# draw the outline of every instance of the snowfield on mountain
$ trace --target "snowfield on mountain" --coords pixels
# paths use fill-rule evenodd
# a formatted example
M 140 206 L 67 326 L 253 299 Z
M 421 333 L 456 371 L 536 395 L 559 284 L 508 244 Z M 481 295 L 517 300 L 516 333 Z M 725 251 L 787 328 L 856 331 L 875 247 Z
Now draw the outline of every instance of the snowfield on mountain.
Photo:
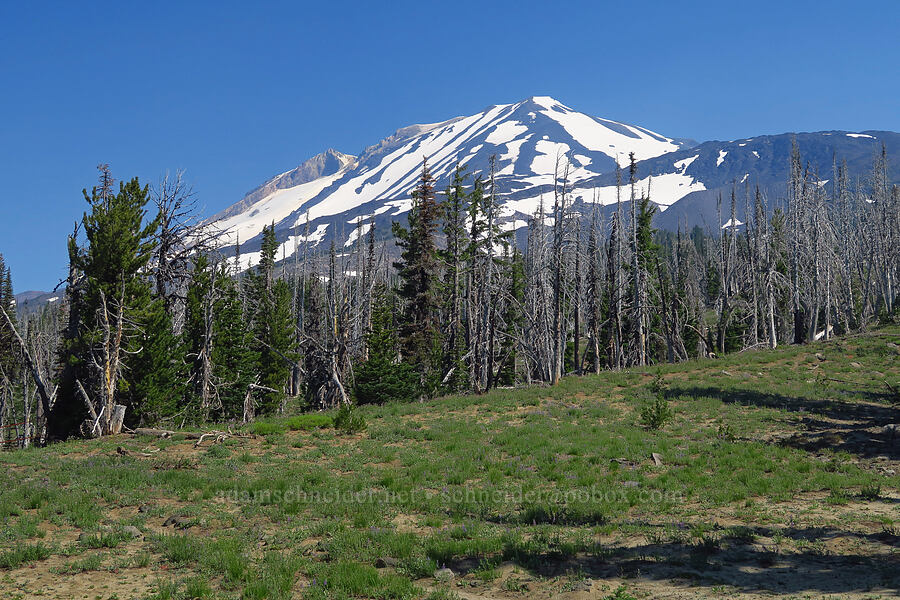
M 892 132 L 787 134 L 699 144 L 691 139 L 669 137 L 639 126 L 587 115 L 547 96 L 535 96 L 517 103 L 494 105 L 477 114 L 453 118 L 442 122 L 405 127 L 355 156 L 330 149 L 269 180 L 211 219 L 223 232 L 220 249 L 228 255 L 239 243 L 241 268 L 253 267 L 259 260 L 260 234 L 264 226 L 274 223 L 280 246 L 277 259 L 288 258 L 305 246 L 312 248 L 334 241 L 338 247 L 350 247 L 374 226 L 383 234 L 389 231 L 391 220 L 402 220 L 411 205 L 410 196 L 426 159 L 440 191 L 445 186 L 458 162 L 471 172 L 487 177 L 493 156 L 496 191 L 504 208 L 500 219 L 506 229 L 523 229 L 543 203 L 547 211 L 552 203 L 554 176 L 564 177 L 572 201 L 610 206 L 630 198 L 630 189 L 616 187 L 616 165 L 627 170 L 630 152 L 638 160 L 636 194 L 649 196 L 660 209 L 658 220 L 663 227 L 711 225 L 717 194 L 729 194 L 731 185 L 764 185 L 776 193 L 787 179 L 788 158 L 792 139 L 824 170 L 835 153 L 850 158 L 851 168 L 869 163 L 874 148 L 887 139 L 894 144 L 900 136 Z M 689 196 L 682 210 L 666 211 Z

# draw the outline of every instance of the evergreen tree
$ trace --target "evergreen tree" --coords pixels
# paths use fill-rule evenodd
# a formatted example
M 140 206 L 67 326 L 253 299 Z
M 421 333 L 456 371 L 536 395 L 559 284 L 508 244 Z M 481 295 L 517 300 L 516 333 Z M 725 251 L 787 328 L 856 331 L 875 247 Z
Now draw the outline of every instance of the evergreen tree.
M 14 305 L 15 301 L 10 268 L 5 265 L 2 255 L 0 255 L 0 307 L 7 309 Z
M 284 390 L 292 366 L 291 351 L 294 335 L 290 286 L 282 279 L 275 279 L 274 270 L 276 252 L 278 247 L 273 224 L 264 228 L 262 235 L 261 260 L 253 277 L 251 286 L 252 300 L 254 307 L 253 329 L 258 357 L 259 385 L 266 389 L 262 390 L 259 398 L 258 407 L 261 413 L 270 414 L 279 409 L 284 398 Z
M 328 404 L 324 396 L 331 373 L 330 355 L 327 347 L 330 327 L 326 308 L 325 293 L 320 278 L 314 275 L 307 278 L 302 284 L 304 315 L 303 362 L 305 374 L 305 394 L 307 405 L 311 407 L 322 407 Z
M 463 167 L 457 164 L 450 184 L 446 192 L 447 199 L 444 203 L 442 230 L 446 241 L 446 249 L 438 251 L 444 267 L 444 279 L 441 287 L 444 300 L 445 347 L 440 371 L 444 374 L 443 389 L 450 393 L 464 390 L 467 385 L 468 375 L 464 359 L 466 352 L 466 345 L 464 325 L 462 321 L 465 277 L 465 257 L 468 241 L 465 223 L 468 197 L 465 188 L 466 173 Z
M 434 348 L 439 335 L 438 318 L 440 302 L 438 296 L 438 284 L 439 280 L 436 235 L 440 213 L 439 205 L 435 201 L 433 178 L 424 160 L 418 187 L 413 191 L 413 204 L 408 215 L 408 229 L 395 222 L 392 228 L 401 252 L 400 261 L 395 263 L 401 282 L 398 293 L 404 303 L 400 328 L 401 349 L 404 360 L 415 366 L 424 383 L 440 365 L 434 365 Z
M 507 261 L 509 286 L 508 291 L 509 298 L 505 305 L 503 320 L 505 325 L 502 341 L 500 355 L 501 362 L 497 376 L 497 385 L 511 386 L 516 383 L 516 367 L 517 359 L 516 332 L 522 329 L 525 320 L 521 310 L 525 300 L 525 263 L 522 254 L 515 247 L 511 260 Z
M 655 234 L 657 230 L 652 227 L 652 220 L 657 211 L 656 207 L 650 200 L 649 196 L 640 198 L 638 204 L 637 245 L 639 260 L 639 265 L 649 273 L 655 265 L 656 260 L 661 249 L 654 239 Z
M 69 238 L 70 277 L 69 286 L 70 321 L 60 353 L 62 368 L 58 398 L 50 418 L 49 428 L 52 437 L 66 437 L 74 433 L 87 414 L 84 399 L 79 396 L 78 381 L 87 390 L 99 416 L 104 415 L 101 425 L 109 426 L 113 403 L 135 404 L 143 398 L 126 392 L 148 370 L 140 369 L 122 381 L 126 361 L 137 353 L 145 339 L 136 332 L 149 330 L 143 319 L 152 320 L 150 284 L 145 274 L 154 249 L 153 237 L 158 225 L 158 219 L 146 220 L 149 187 L 140 184 L 137 178 L 120 184 L 118 194 L 112 193 L 112 180 L 107 165 L 101 165 L 100 186 L 82 193 L 91 210 L 85 212 L 81 222 L 86 240 L 86 246 L 79 246 L 74 235 Z M 153 384 L 148 381 L 138 385 L 144 394 Z
M 2 316 L 0 316 L 0 375 L 6 376 L 7 380 L 13 379 L 19 364 L 17 353 L 17 345 L 13 334 L 6 326 Z M 5 264 L 2 254 L 0 254 L 0 310 L 4 311 L 15 325 L 16 319 L 15 300 L 12 285 L 10 269 Z
M 146 308 L 141 316 L 141 329 L 133 343 L 140 344 L 140 351 L 131 359 L 128 372 L 129 390 L 133 412 L 129 419 L 131 423 L 151 424 L 175 416 L 182 404 L 188 379 L 188 370 L 184 360 L 184 348 L 179 337 L 173 333 L 171 319 L 161 298 L 155 298 Z
M 214 341 L 211 352 L 211 360 L 213 371 L 214 396 L 218 399 L 222 418 L 227 419 L 240 419 L 243 415 L 243 402 L 253 383 L 259 358 L 256 352 L 253 337 L 245 319 L 244 308 L 237 282 L 230 277 L 225 267 L 221 267 L 217 276 L 219 292 L 213 306 L 212 329 L 214 333 Z
M 186 360 L 189 371 L 189 382 L 185 400 L 185 408 L 203 418 L 208 417 L 212 392 L 212 363 L 211 354 L 214 334 L 213 326 L 215 296 L 214 281 L 215 270 L 206 254 L 201 253 L 194 257 L 192 272 L 185 299 L 185 323 L 182 335 Z
M 379 403 L 394 401 L 407 401 L 416 399 L 420 394 L 421 387 L 418 372 L 408 363 L 398 361 L 399 345 L 395 316 L 397 312 L 395 298 L 383 284 L 376 289 L 373 303 L 371 328 L 367 336 L 370 352 L 368 360 L 358 365 L 355 372 L 354 398 L 358 404 Z

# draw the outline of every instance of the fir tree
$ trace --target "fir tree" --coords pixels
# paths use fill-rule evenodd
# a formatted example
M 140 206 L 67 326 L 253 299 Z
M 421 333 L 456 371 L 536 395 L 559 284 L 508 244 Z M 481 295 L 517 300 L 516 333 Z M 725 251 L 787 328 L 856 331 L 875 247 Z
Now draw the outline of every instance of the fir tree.
M 447 199 L 444 203 L 443 232 L 446 242 L 446 249 L 438 252 L 444 267 L 444 278 L 442 286 L 442 294 L 444 299 L 445 343 L 441 369 L 444 374 L 443 390 L 451 393 L 464 390 L 467 384 L 468 376 L 464 359 L 466 352 L 466 343 L 462 321 L 463 311 L 463 297 L 465 278 L 465 253 L 468 246 L 468 241 L 465 223 L 468 197 L 465 188 L 466 173 L 463 167 L 457 164 L 452 180 L 446 192 Z
M 213 375 L 214 396 L 218 399 L 222 418 L 227 419 L 240 419 L 243 415 L 243 402 L 254 380 L 259 357 L 254 348 L 255 344 L 244 314 L 244 310 L 237 283 L 223 266 L 216 278 L 219 282 L 219 291 L 213 307 L 212 329 L 214 333 L 214 341 L 211 352 Z
M 134 411 L 129 421 L 150 424 L 175 416 L 182 404 L 185 392 L 185 385 L 188 379 L 188 370 L 183 360 L 184 352 L 181 340 L 173 333 L 171 319 L 161 298 L 155 298 L 146 308 L 141 316 L 141 329 L 134 343 L 140 345 L 140 351 L 131 359 L 128 376 L 130 383 L 129 393 Z
M 143 319 L 152 320 L 148 307 L 152 301 L 150 284 L 146 277 L 146 268 L 154 250 L 153 236 L 158 226 L 158 219 L 147 220 L 146 210 L 149 188 L 140 184 L 137 178 L 120 184 L 118 194 L 112 194 L 112 180 L 107 165 L 101 165 L 100 186 L 82 193 L 90 208 L 81 221 L 87 245 L 79 246 L 74 234 L 69 240 L 70 278 L 68 289 L 70 320 L 60 352 L 62 368 L 58 397 L 48 425 L 52 437 L 66 437 L 74 432 L 87 415 L 84 399 L 80 397 L 76 382 L 81 382 L 98 408 L 96 412 L 106 414 L 104 422 L 108 424 L 114 403 L 138 403 L 142 397 L 127 393 L 135 383 L 146 393 L 152 383 L 140 384 L 137 380 L 146 370 L 141 369 L 124 381 L 120 381 L 127 362 L 139 352 L 144 338 L 135 332 L 148 331 Z M 109 335 L 114 343 L 104 345 L 104 335 Z
M 0 372 L 8 379 L 13 378 L 18 365 L 17 346 L 13 334 L 6 326 L 2 316 L 0 316 Z M 5 264 L 2 254 L 0 254 L 0 310 L 4 311 L 15 325 L 16 319 L 15 301 L 10 270 Z
M 637 235 L 637 242 L 638 262 L 641 268 L 648 272 L 655 267 L 656 260 L 661 249 L 654 239 L 656 229 L 652 227 L 652 220 L 657 211 L 656 207 L 650 200 L 649 196 L 641 198 L 638 202 Z
M 326 348 L 329 328 L 324 291 L 320 278 L 314 275 L 307 278 L 302 283 L 304 313 L 303 330 L 304 335 L 302 348 L 305 377 L 305 395 L 308 406 L 323 407 L 327 403 L 322 395 L 331 376 L 330 356 Z
M 506 303 L 503 318 L 505 326 L 503 333 L 500 355 L 501 363 L 498 371 L 496 384 L 504 386 L 513 386 L 516 381 L 516 367 L 517 359 L 516 332 L 522 329 L 525 320 L 521 308 L 524 304 L 525 296 L 525 263 L 522 254 L 514 247 L 512 258 L 506 262 L 508 271 L 508 294 L 509 298 Z
M 400 334 L 401 348 L 403 359 L 414 365 L 421 376 L 423 383 L 436 370 L 434 362 L 434 350 L 439 331 L 437 318 L 439 310 L 438 285 L 439 280 L 436 235 L 440 213 L 439 205 L 435 201 L 433 178 L 424 160 L 418 187 L 413 191 L 413 204 L 408 215 L 408 229 L 395 222 L 392 227 L 401 253 L 400 261 L 395 263 L 401 282 L 398 293 L 404 303 Z
M 291 311 L 291 288 L 284 280 L 276 279 L 274 273 L 275 257 L 278 247 L 273 224 L 263 229 L 260 263 L 252 279 L 251 290 L 254 309 L 253 327 L 258 357 L 259 385 L 265 388 L 260 395 L 258 405 L 260 413 L 271 414 L 279 408 L 284 397 L 284 390 L 293 362 L 290 356 L 293 339 L 293 319 Z
M 362 404 L 413 400 L 419 396 L 421 387 L 419 376 L 411 364 L 398 361 L 399 349 L 399 341 L 395 319 L 397 309 L 394 297 L 383 284 L 376 289 L 373 303 L 371 328 L 367 336 L 370 352 L 368 360 L 357 366 L 355 376 L 354 396 L 357 403 Z
M 214 315 L 213 309 L 215 300 L 214 279 L 215 270 L 206 254 L 201 253 L 194 257 L 192 272 L 185 299 L 185 323 L 182 335 L 186 360 L 189 370 L 189 382 L 185 400 L 185 408 L 203 418 L 208 417 L 212 392 L 212 367 L 211 354 L 214 332 L 212 327 Z

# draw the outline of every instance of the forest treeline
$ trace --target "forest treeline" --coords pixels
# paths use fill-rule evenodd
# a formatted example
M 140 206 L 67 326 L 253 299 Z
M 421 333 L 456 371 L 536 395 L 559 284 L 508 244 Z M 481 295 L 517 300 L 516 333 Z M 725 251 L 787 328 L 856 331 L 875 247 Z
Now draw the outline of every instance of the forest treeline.
M 561 376 L 683 360 L 830 337 L 898 318 L 897 289 L 900 272 L 900 190 L 889 182 L 886 150 L 874 154 L 870 176 L 854 180 L 836 159 L 829 182 L 809 170 L 795 145 L 786 196 L 772 203 L 760 189 L 734 186 L 729 198 L 720 198 L 716 230 L 657 231 L 652 225 L 656 207 L 638 187 L 635 159 L 620 174 L 615 212 L 602 213 L 594 202 L 573 202 L 565 156 L 558 159 L 553 189 L 528 224 L 526 241 L 517 245 L 505 221 L 492 170 L 471 174 L 458 165 L 446 190 L 438 190 L 424 161 L 406 224 L 394 223 L 392 232 L 376 232 L 374 222 L 356 224 L 361 235 L 351 247 L 322 252 L 296 241 L 293 255 L 281 261 L 274 226 L 264 228 L 259 264 L 239 273 L 240 255 L 223 256 L 217 249 L 220 232 L 198 217 L 194 195 L 179 175 L 151 188 L 134 179 L 115 185 L 108 167 L 101 164 L 98 185 L 83 194 L 88 208 L 68 240 L 69 270 L 63 297 L 32 316 L 17 318 L 10 273 L 0 257 L 0 439 L 5 447 L 22 447 L 77 435 L 98 436 L 141 425 L 179 426 L 209 422 L 243 422 L 284 411 L 414 399 L 447 393 L 481 393 L 498 386 L 557 382 Z

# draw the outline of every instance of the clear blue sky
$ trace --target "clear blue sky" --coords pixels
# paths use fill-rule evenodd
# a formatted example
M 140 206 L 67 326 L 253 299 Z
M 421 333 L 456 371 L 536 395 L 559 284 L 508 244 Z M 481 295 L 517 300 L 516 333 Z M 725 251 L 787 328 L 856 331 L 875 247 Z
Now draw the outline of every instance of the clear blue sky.
M 330 146 L 352 154 L 409 123 L 437 121 L 536 95 L 550 95 L 583 112 L 645 126 L 666 135 L 699 139 L 730 139 L 785 131 L 900 129 L 900 1 L 810 2 L 532 2 L 528 1 L 382 2 L 17 2 L 1 0 L 0 15 L 0 251 L 12 267 L 15 290 L 48 289 L 66 274 L 65 237 L 85 209 L 80 190 L 95 183 L 97 163 L 108 161 L 117 180 L 137 176 L 152 184 L 167 170 L 184 169 L 209 215 L 240 199 L 251 188 Z

